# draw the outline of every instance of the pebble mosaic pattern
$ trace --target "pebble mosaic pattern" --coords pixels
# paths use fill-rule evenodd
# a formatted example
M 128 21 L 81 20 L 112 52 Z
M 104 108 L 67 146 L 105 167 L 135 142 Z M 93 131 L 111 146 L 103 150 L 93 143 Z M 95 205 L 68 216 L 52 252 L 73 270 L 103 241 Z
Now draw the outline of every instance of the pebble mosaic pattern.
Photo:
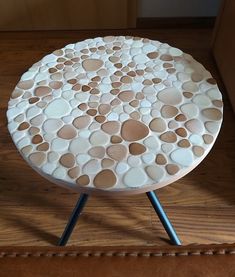
M 189 55 L 165 43 L 137 37 L 121 36 L 115 37 L 109 36 L 104 38 L 99 37 L 68 45 L 46 56 L 40 61 L 34 64 L 21 78 L 11 96 L 7 113 L 9 130 L 16 145 L 26 160 L 43 175 L 51 176 L 54 181 L 61 180 L 75 190 L 82 187 L 116 191 L 121 190 L 133 190 L 146 187 L 150 190 L 152 185 L 170 183 L 173 177 L 184 175 L 188 169 L 201 161 L 211 148 L 219 131 L 222 121 L 222 110 L 223 106 L 221 94 L 214 80 L 209 72 Z

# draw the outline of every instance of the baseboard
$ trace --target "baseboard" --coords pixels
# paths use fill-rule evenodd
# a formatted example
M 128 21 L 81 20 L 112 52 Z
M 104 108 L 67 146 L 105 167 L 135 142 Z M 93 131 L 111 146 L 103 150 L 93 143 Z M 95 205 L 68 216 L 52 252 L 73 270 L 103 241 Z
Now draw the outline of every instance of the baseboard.
M 177 28 L 181 27 L 186 28 L 203 28 L 201 27 L 208 28 L 213 28 L 215 23 L 216 17 L 179 17 L 171 18 L 173 17 L 161 18 L 154 18 L 145 17 L 141 18 L 137 18 L 137 21 L 136 28 L 142 29 L 149 28 L 147 29 L 156 28 Z

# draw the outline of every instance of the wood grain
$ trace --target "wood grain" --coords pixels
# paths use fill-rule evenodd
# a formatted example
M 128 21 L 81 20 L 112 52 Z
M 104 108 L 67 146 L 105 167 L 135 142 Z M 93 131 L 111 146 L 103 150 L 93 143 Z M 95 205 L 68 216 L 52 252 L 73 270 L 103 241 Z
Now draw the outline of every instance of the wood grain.
M 189 174 L 175 183 L 157 191 L 159 197 L 169 216 L 174 224 L 183 244 L 198 243 L 206 243 L 235 242 L 235 216 L 235 191 L 233 174 L 235 170 L 235 137 L 234 116 L 224 88 L 220 80 L 210 52 L 210 38 L 213 30 L 198 28 L 184 30 L 178 29 L 107 31 L 98 31 L 12 32 L 0 33 L 0 100 L 0 235 L 0 245 L 51 245 L 56 243 L 62 232 L 71 211 L 78 197 L 76 193 L 59 187 L 45 180 L 31 169 L 22 159 L 14 146 L 6 127 L 6 115 L 7 103 L 14 86 L 24 71 L 46 54 L 67 44 L 90 37 L 112 34 L 116 35 L 125 34 L 130 34 L 159 40 L 180 48 L 184 51 L 191 54 L 209 70 L 218 81 L 223 95 L 225 105 L 224 112 L 224 122 L 218 138 L 212 150 L 203 162 Z M 89 246 L 94 245 L 164 245 L 169 244 L 168 238 L 150 204 L 145 194 L 123 197 L 116 197 L 92 196 L 89 201 L 73 234 L 69 244 Z
M 61 0 L 20 0 L 10 0 L 1 2 L 0 15 L 0 31 L 6 31 L 41 30 L 62 30 L 73 29 L 77 30 L 82 29 L 99 29 L 103 28 L 107 29 L 118 28 L 130 28 L 136 26 L 137 6 L 137 0 L 98 0 L 100 1 L 92 0 L 81 1 L 73 0 L 69 0 L 65 1 Z

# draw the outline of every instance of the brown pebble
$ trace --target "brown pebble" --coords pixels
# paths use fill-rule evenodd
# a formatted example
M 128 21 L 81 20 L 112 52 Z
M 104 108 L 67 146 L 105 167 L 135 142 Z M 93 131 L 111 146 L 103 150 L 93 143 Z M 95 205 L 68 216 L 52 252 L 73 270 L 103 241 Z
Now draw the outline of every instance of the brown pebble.
M 223 102 L 220 100 L 213 100 L 212 102 L 214 106 L 219 107 L 223 107 Z
M 112 136 L 111 137 L 111 143 L 116 144 L 117 143 L 121 143 L 122 142 L 122 138 L 118 136 L 114 135 Z
M 76 128 L 74 128 L 70 125 L 64 125 L 57 133 L 58 136 L 63 139 L 71 139 L 75 137 L 77 133 L 75 129 Z
M 179 141 L 178 144 L 179 147 L 186 148 L 190 147 L 190 143 L 187 139 L 183 139 Z
M 70 153 L 65 153 L 67 154 L 62 155 L 59 161 L 61 165 L 63 165 L 65 167 L 69 168 L 73 167 L 75 163 L 75 159 L 74 155 Z
M 99 82 L 101 80 L 100 76 L 96 76 L 94 77 L 90 80 L 97 82 Z
M 41 86 L 41 87 L 36 88 L 34 92 L 35 95 L 39 97 L 43 97 L 43 96 L 47 95 L 52 91 L 50 87 L 45 86 Z
M 83 103 L 79 105 L 78 108 L 83 111 L 85 111 L 87 108 L 87 104 L 85 103 Z
M 89 176 L 87 175 L 81 175 L 80 177 L 76 179 L 76 183 L 81 186 L 87 186 L 90 182 Z
M 136 97 L 135 97 L 137 100 L 141 100 L 145 98 L 145 95 L 141 92 L 137 92 L 136 95 Z
M 161 140 L 165 142 L 171 143 L 176 142 L 177 138 L 175 133 L 171 131 L 166 131 L 168 132 L 163 133 L 160 137 Z
M 176 69 L 174 68 L 170 68 L 165 70 L 170 74 L 172 74 L 176 72 Z
M 164 165 L 168 162 L 167 161 L 164 155 L 162 154 L 157 154 L 156 157 L 155 162 L 160 165 Z
M 207 82 L 213 85 L 216 85 L 217 83 L 215 79 L 213 78 L 209 78 L 208 77 Z
M 129 146 L 129 152 L 133 155 L 139 155 L 145 152 L 146 151 L 146 147 L 143 145 L 139 143 L 131 143 Z
M 173 164 L 167 164 L 166 167 L 166 169 L 169 175 L 175 175 L 179 170 L 180 169 L 177 165 Z
M 140 115 L 139 112 L 135 111 L 131 113 L 130 116 L 131 118 L 135 120 L 139 120 L 140 119 Z
M 136 141 L 141 139 L 145 137 L 149 134 L 149 130 L 147 126 L 144 124 L 136 120 L 130 119 L 122 123 L 121 134 L 124 140 L 131 141 Z
M 82 64 L 83 68 L 87 71 L 95 71 L 99 69 L 101 66 L 102 68 L 103 62 L 103 61 L 99 59 L 87 59 L 83 61 Z
M 186 116 L 184 114 L 180 114 L 176 116 L 175 119 L 177 121 L 181 121 L 179 122 L 186 121 L 187 120 Z
M 30 135 L 34 135 L 40 132 L 40 129 L 36 127 L 30 127 L 28 131 Z
M 60 89 L 62 87 L 63 83 L 64 82 L 57 81 L 53 81 L 49 83 L 49 86 L 53 89 Z
M 137 74 L 133 71 L 129 71 L 128 73 L 127 71 L 127 75 L 133 77 L 137 76 L 135 75 Z
M 33 149 L 32 145 L 30 145 L 23 147 L 21 150 L 21 152 L 24 153 L 22 154 L 26 156 L 30 153 L 31 153 Z
M 147 86 L 148 85 L 152 85 L 153 83 L 151 80 L 147 79 L 145 79 L 142 83 L 142 84 Z
M 29 104 L 31 104 L 35 103 L 39 101 L 39 98 L 37 97 L 33 97 L 28 100 L 29 102 Z
M 106 169 L 104 169 L 95 176 L 94 181 L 94 185 L 95 187 L 100 189 L 104 189 L 112 187 L 116 184 L 117 179 L 115 175 L 112 170 Z
M 38 145 L 36 149 L 39 151 L 47 151 L 49 148 L 49 144 L 46 142 L 43 143 L 39 145 Z
M 162 80 L 159 78 L 153 78 L 152 80 L 154 84 L 157 84 L 161 82 Z
M 32 139 L 32 143 L 34 144 L 38 144 L 42 142 L 43 141 L 43 137 L 42 139 L 41 135 L 35 135 Z
M 113 89 L 109 92 L 113 95 L 117 95 L 120 91 L 119 89 Z M 115 100 L 115 99 L 114 98 L 114 100 Z
M 91 116 L 95 116 L 97 114 L 97 110 L 95 109 L 89 109 L 88 111 L 87 109 L 87 114 Z
M 192 98 L 193 94 L 194 93 L 188 92 L 183 92 L 183 95 L 187 98 Z
M 165 68 L 169 68 L 174 66 L 170 63 L 164 63 L 163 66 Z
M 187 131 L 183 128 L 177 128 L 179 129 L 175 129 L 177 130 L 175 131 L 177 135 L 181 136 L 182 137 L 187 137 Z
M 116 99 L 112 100 L 110 104 L 112 105 L 110 106 L 116 106 L 121 104 L 121 101 L 119 99 L 115 98 Z
M 75 167 L 70 169 L 68 172 L 69 177 L 73 179 L 77 178 L 78 174 L 79 176 L 80 170 L 79 166 L 77 166 Z
M 209 108 L 202 110 L 202 114 L 207 118 L 211 120 L 220 120 L 222 118 L 222 114 L 220 110 L 215 108 Z
M 29 128 L 29 126 L 30 126 L 28 122 L 24 122 L 20 124 L 18 128 L 19 131 L 25 130 Z
M 116 134 L 118 131 L 119 133 L 120 127 L 120 123 L 116 121 L 109 121 L 103 124 L 102 125 L 101 127 L 103 131 L 111 135 Z
M 213 136 L 212 136 L 208 134 L 204 134 L 203 137 L 203 141 L 204 139 L 205 144 L 211 144 L 212 143 L 214 139 Z
M 117 161 L 121 161 L 122 160 L 126 157 L 127 153 L 127 148 L 123 145 L 112 145 L 107 148 L 107 153 L 109 157 Z
M 129 76 L 124 76 L 122 77 L 121 77 L 120 81 L 123 83 L 128 83 L 126 84 L 132 83 L 132 78 Z
M 79 84 L 77 84 L 73 86 L 72 89 L 72 90 L 79 91 L 81 90 L 81 85 Z
M 203 147 L 199 146 L 193 146 L 193 154 L 194 152 L 195 156 L 200 157 L 204 154 L 205 151 Z
M 100 123 L 103 123 L 106 119 L 106 117 L 101 115 L 99 115 L 95 117 L 95 120 Z
M 158 52 L 151 52 L 146 55 L 151 59 L 156 59 L 158 56 L 159 55 Z
M 134 97 L 134 92 L 132 91 L 123 91 L 121 92 L 120 92 L 118 96 L 120 100 L 121 99 L 123 102 L 128 102 L 132 100 Z
M 166 125 L 165 121 L 161 118 L 154 118 L 149 124 L 150 129 L 155 132 L 164 132 L 166 129 Z
M 112 82 L 112 86 L 113 88 L 117 88 L 121 87 L 122 83 L 120 82 Z
M 25 90 L 31 89 L 33 87 L 34 83 L 34 81 L 32 80 L 27 80 L 23 81 L 20 81 L 17 85 L 18 88 Z
M 167 54 L 164 54 L 160 56 L 160 59 L 163 61 L 172 61 L 173 59 L 173 57 L 172 56 Z
M 138 100 L 134 100 L 129 103 L 130 105 L 130 106 L 134 107 L 138 107 L 139 105 L 139 101 Z
M 89 125 L 91 121 L 91 117 L 87 115 L 83 115 L 85 116 L 80 116 L 74 119 L 73 124 L 77 129 L 82 129 L 88 127 L 88 125 Z

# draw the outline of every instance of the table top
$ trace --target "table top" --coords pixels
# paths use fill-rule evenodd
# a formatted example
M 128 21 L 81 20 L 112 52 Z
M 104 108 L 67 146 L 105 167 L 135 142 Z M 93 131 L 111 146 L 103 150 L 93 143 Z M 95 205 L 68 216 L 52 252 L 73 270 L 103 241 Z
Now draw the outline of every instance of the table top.
M 189 55 L 165 43 L 137 37 L 121 36 L 109 36 L 103 38 L 99 37 L 68 45 L 52 53 L 33 65 L 22 77 L 12 93 L 7 112 L 9 131 L 16 146 L 24 158 L 38 173 L 55 183 L 77 191 L 92 193 L 121 193 L 126 194 L 139 193 L 156 189 L 171 183 L 182 177 L 198 165 L 205 157 L 213 146 L 222 122 L 222 97 L 215 81 L 207 70 Z

